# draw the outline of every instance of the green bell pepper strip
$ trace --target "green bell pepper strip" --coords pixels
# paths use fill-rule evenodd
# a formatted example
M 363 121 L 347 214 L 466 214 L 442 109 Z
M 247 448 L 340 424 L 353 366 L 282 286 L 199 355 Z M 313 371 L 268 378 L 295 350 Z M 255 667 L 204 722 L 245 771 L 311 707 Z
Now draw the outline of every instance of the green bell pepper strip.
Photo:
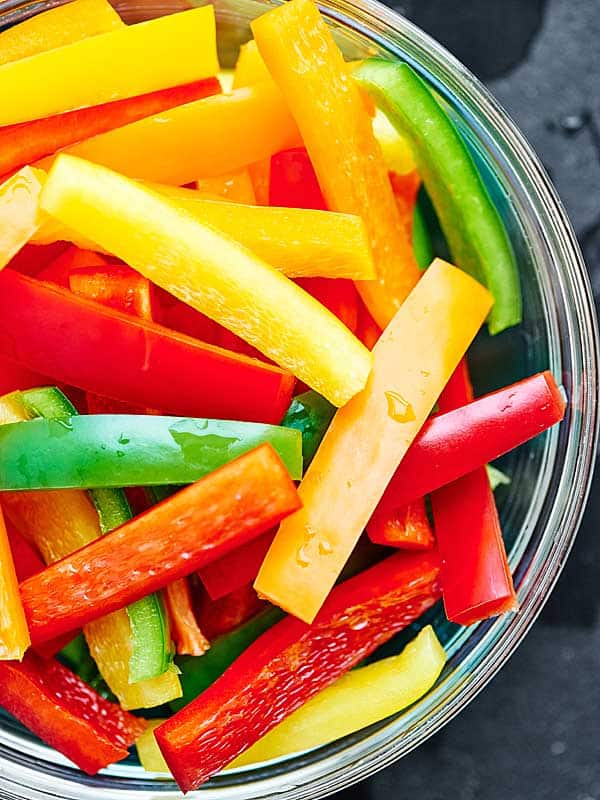
M 152 594 L 130 605 L 127 610 L 132 632 L 132 652 L 129 665 L 129 682 L 133 683 L 158 677 L 171 667 L 172 659 L 172 647 L 167 615 L 160 594 Z M 24 405 L 29 414 L 40 419 L 18 424 L 26 426 L 40 423 L 62 427 L 66 433 L 72 429 L 73 421 L 84 419 L 64 394 L 57 387 L 46 387 L 22 392 L 21 397 Z M 102 533 L 107 533 L 123 524 L 132 518 L 132 512 L 122 489 L 91 489 L 89 493 L 97 511 Z
M 418 203 L 415 206 L 413 216 L 413 249 L 416 261 L 421 270 L 425 270 L 431 263 L 434 257 L 434 253 L 431 239 L 425 218 L 421 208 Z
M 413 149 L 419 172 L 436 210 L 455 263 L 486 284 L 496 300 L 488 319 L 489 333 L 495 334 L 522 321 L 522 304 L 519 278 L 514 255 L 503 223 L 491 200 L 472 158 L 456 128 L 423 81 L 408 64 L 368 58 L 353 72 L 353 76 L 372 96 L 401 134 L 407 138 Z
M 287 411 L 281 424 L 286 428 L 300 431 L 302 436 L 302 453 L 304 468 L 309 465 L 337 409 L 323 397 L 315 391 L 308 391 L 295 397 Z
M 238 628 L 214 640 L 211 644 L 211 648 L 202 656 L 177 656 L 175 662 L 180 671 L 180 678 L 184 696 L 168 704 L 175 713 L 192 701 L 215 681 L 240 656 L 243 651 L 263 633 L 283 618 L 284 614 L 277 608 L 271 606 Z
M 294 430 L 265 424 L 139 415 L 94 415 L 68 416 L 57 419 L 41 419 L 1 426 L 0 441 L 3 457 L 0 466 L 0 490 L 16 490 L 78 488 L 109 488 L 171 484 L 189 484 L 263 443 L 269 442 L 278 453 L 295 480 L 302 476 L 301 434 Z

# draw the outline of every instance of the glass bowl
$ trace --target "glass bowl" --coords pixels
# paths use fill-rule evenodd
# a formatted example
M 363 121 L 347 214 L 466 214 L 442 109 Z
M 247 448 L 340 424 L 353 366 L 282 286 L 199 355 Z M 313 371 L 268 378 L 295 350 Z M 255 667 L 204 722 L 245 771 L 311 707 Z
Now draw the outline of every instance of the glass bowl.
M 499 490 L 498 502 L 521 607 L 521 612 L 462 629 L 446 623 L 441 606 L 428 613 L 449 655 L 447 666 L 432 692 L 405 712 L 328 746 L 256 767 L 222 773 L 196 794 L 206 800 L 239 800 L 258 797 L 319 798 L 348 786 L 395 761 L 436 732 L 471 701 L 514 652 L 542 608 L 568 556 L 584 509 L 593 468 L 597 435 L 598 365 L 598 331 L 587 275 L 573 231 L 542 166 L 510 119 L 469 71 L 427 35 L 394 12 L 372 0 L 328 0 L 321 7 L 348 59 L 374 54 L 400 57 L 413 65 L 436 92 L 454 118 L 473 153 L 509 231 L 518 258 L 524 295 L 524 324 L 493 339 L 482 333 L 474 346 L 471 362 L 477 391 L 485 392 L 549 367 L 564 387 L 569 403 L 563 424 L 505 457 L 500 465 L 512 476 L 512 484 Z M 71 798 L 78 800 L 165 800 L 181 796 L 174 783 L 143 772 L 133 758 L 89 779 L 6 716 L 0 720 L 0 795 L 4 798 Z M 250 37 L 249 22 L 270 6 L 261 0 L 216 0 L 222 66 L 233 66 L 239 46 Z M 118 1 L 117 8 L 128 23 L 187 8 L 185 0 Z M 52 1 L 23 5 L 21 0 L 0 1 L 0 29 L 59 3 Z M 386 646 L 386 651 L 398 651 L 415 626 Z

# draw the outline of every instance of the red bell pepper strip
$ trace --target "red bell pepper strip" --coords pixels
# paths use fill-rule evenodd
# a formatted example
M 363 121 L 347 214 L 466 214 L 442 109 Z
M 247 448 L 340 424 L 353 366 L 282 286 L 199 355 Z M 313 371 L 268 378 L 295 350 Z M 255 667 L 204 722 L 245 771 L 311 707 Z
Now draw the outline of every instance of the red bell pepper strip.
M 0 175 L 4 175 L 65 147 L 96 135 L 178 106 L 222 92 L 217 78 L 209 78 L 184 85 L 160 90 L 143 95 L 96 106 L 83 108 L 29 122 L 5 126 L 0 129 Z
M 183 416 L 202 416 L 279 423 L 289 405 L 294 382 L 293 376 L 279 368 L 243 357 L 173 332 L 154 323 L 137 319 L 76 296 L 65 290 L 6 269 L 0 275 L 0 353 L 21 362 L 31 369 L 44 371 L 57 381 L 75 385 L 85 390 L 144 407 L 158 407 L 166 413 Z M 69 330 L 78 333 L 72 336 L 64 335 Z
M 191 337 L 210 344 L 217 344 L 219 326 L 211 319 L 185 303 L 170 296 L 176 302 L 167 304 L 162 303 L 157 321 L 166 327 Z M 166 294 L 162 289 L 161 294 Z
M 208 638 L 212 640 L 235 629 L 257 614 L 266 607 L 266 603 L 258 598 L 257 594 L 253 587 L 251 581 L 216 601 L 211 600 L 205 592 L 199 601 L 198 617 L 201 628 Z
M 275 206 L 327 210 L 326 203 L 322 193 L 313 167 L 306 149 L 302 147 L 281 151 L 271 157 L 271 166 L 269 196 L 269 205 Z
M 358 337 L 369 350 L 372 350 L 381 335 L 381 330 L 362 301 L 359 305 L 357 327 L 356 334 Z
M 65 242 L 55 242 L 47 245 L 36 245 L 28 244 L 19 251 L 8 264 L 10 268 L 27 275 L 33 276 L 37 276 L 41 270 L 53 261 L 71 246 Z
M 334 588 L 311 627 L 290 615 L 274 626 L 248 647 L 223 675 L 195 700 L 158 728 L 155 733 L 160 748 L 180 788 L 185 792 L 196 788 L 318 692 L 329 685 L 434 604 L 440 595 L 438 558 L 435 550 L 422 554 L 398 554 Z
M 105 700 L 67 668 L 53 660 L 45 661 L 29 651 L 22 662 L 6 661 L 0 662 L 0 704 L 35 734 L 72 761 L 90 776 L 129 755 L 127 748 L 145 731 L 146 721 L 130 714 L 116 705 Z
M 46 641 L 136 601 L 197 570 L 205 564 L 272 527 L 299 507 L 300 503 L 295 486 L 282 462 L 270 445 L 262 445 L 217 470 L 117 529 L 96 540 L 19 585 L 33 644 Z
M 19 583 L 40 572 L 45 568 L 45 564 L 36 548 L 24 537 L 22 536 L 9 519 L 5 519 L 6 528 L 15 568 L 16 573 Z
M 210 647 L 210 642 L 198 624 L 194 613 L 191 594 L 187 578 L 181 578 L 167 586 L 164 591 L 164 598 L 171 625 L 170 626 L 171 634 L 176 646 L 178 655 L 202 656 Z
M 396 509 L 390 514 L 375 513 L 367 525 L 367 532 L 372 542 L 378 544 L 397 547 L 405 549 L 428 549 L 434 546 L 435 538 L 426 512 L 424 499 L 420 498 L 403 507 Z
M 19 390 L 23 390 L 36 387 L 47 384 L 49 382 L 46 377 L 36 372 L 30 370 L 21 364 L 11 359 L 0 355 L 0 396 Z
M 464 406 L 433 417 L 425 424 L 396 471 L 377 507 L 377 513 L 388 513 L 436 490 L 497 458 L 541 433 L 562 420 L 565 410 L 565 401 L 551 373 L 545 371 L 477 399 Z
M 91 265 L 74 269 L 69 273 L 68 286 L 73 293 L 81 297 L 86 297 L 109 307 L 142 319 L 154 320 L 155 302 L 152 285 L 149 280 L 137 273 L 132 269 L 123 265 L 109 265 L 103 268 Z
M 309 278 L 296 279 L 296 283 L 308 292 L 340 319 L 352 332 L 356 333 L 358 323 L 359 303 L 359 296 L 352 280 L 344 279 Z
M 518 609 L 518 604 L 509 565 L 494 497 L 485 466 L 481 467 L 434 492 L 430 497 L 442 567 L 442 581 L 446 614 L 449 620 L 466 626 L 492 616 Z M 448 411 L 472 401 L 473 391 L 466 361 L 464 358 L 439 398 L 440 412 Z
M 90 250 L 85 250 L 73 245 L 71 245 L 55 259 L 49 263 L 34 276 L 39 280 L 48 281 L 68 289 L 70 276 L 73 270 L 85 267 L 109 267 L 109 261 L 98 253 Z
M 233 550 L 225 556 L 213 561 L 200 569 L 198 574 L 211 599 L 216 601 L 232 593 L 249 583 L 253 582 L 268 551 L 276 531 L 272 530 Z

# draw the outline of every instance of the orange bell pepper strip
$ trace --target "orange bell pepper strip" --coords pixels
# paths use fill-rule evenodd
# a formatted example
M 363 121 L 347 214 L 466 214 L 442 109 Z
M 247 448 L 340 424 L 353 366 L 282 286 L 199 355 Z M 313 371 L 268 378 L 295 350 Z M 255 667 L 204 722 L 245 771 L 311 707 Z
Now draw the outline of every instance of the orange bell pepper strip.
M 101 536 L 98 515 L 86 492 L 77 490 L 30 492 L 6 492 L 2 494 L 2 503 L 5 514 L 18 532 L 37 547 L 46 564 L 52 564 Z M 85 626 L 84 633 L 91 653 L 104 679 L 125 709 L 159 706 L 181 696 L 181 687 L 177 675 L 169 671 L 152 680 L 129 684 L 129 663 L 133 648 L 131 626 L 127 612 L 124 608 Z M 0 424 L 24 421 L 29 417 L 22 404 L 15 395 L 0 399 Z
M 115 30 L 34 55 L 28 58 L 0 66 L 0 125 L 8 125 L 42 118 L 79 108 L 110 102 L 215 76 L 219 68 L 217 56 L 214 10 L 212 6 L 204 6 Z M 43 75 L 43 92 L 39 87 Z M 152 60 L 152 67 L 147 63 L 150 56 Z
M 248 165 L 248 172 L 251 178 L 254 189 L 257 204 L 264 206 L 269 206 L 270 179 L 271 175 L 271 158 L 268 157 Z
M 77 142 L 177 106 L 218 93 L 222 90 L 216 77 L 184 85 L 160 90 L 139 96 L 87 108 L 78 109 L 46 118 L 0 127 L 0 175 L 6 174 Z
M 200 193 L 217 196 L 234 203 L 239 203 L 252 205 L 256 205 L 256 197 L 252 180 L 248 170 L 241 170 L 240 172 L 230 173 L 226 175 L 217 176 L 210 178 L 201 178 L 196 181 L 196 188 Z
M 119 609 L 192 573 L 204 564 L 223 555 L 237 545 L 258 535 L 298 508 L 300 504 L 296 488 L 280 458 L 269 444 L 263 444 L 230 462 L 135 518 L 20 584 L 20 591 L 33 643 L 41 643 Z
M 190 589 L 186 578 L 181 578 L 167 586 L 163 594 L 170 621 L 171 634 L 174 641 L 179 655 L 202 656 L 210 647 L 210 643 L 200 628 L 194 613 Z
M 21 661 L 31 643 L 28 629 L 20 599 L 16 572 L 3 515 L 0 508 L 0 660 L 14 660 Z
M 355 215 L 316 211 L 306 208 L 280 208 L 228 203 L 203 197 L 194 190 L 160 186 L 152 184 L 151 188 L 164 194 L 194 216 L 197 220 L 214 228 L 236 240 L 289 277 L 358 278 L 370 279 L 376 275 L 364 222 Z
M 251 40 L 241 46 L 237 62 L 235 68 L 232 87 L 235 89 L 254 85 L 263 82 L 271 82 L 272 78 L 254 40 Z
M 15 255 L 20 251 L 39 228 L 42 223 L 42 218 L 38 208 L 40 193 L 46 177 L 44 172 L 30 167 L 26 167 L 0 185 L 0 269 L 4 268 Z
M 282 523 L 258 575 L 255 586 L 259 594 L 308 623 L 312 622 L 336 580 L 372 514 L 389 481 L 432 409 L 443 387 L 484 321 L 493 301 L 487 290 L 460 270 L 438 259 L 430 267 L 381 336 L 373 351 L 374 365 L 366 389 L 337 412 L 300 485 L 303 509 Z
M 405 506 L 395 509 L 390 513 L 380 513 L 376 510 L 367 526 L 368 535 L 373 543 L 406 549 L 428 549 L 434 546 L 435 538 L 426 512 L 424 499 L 422 498 Z
M 107 0 L 76 0 L 36 15 L 5 31 L 0 34 L 0 65 L 35 55 L 39 53 L 67 45 L 76 41 L 124 27 L 120 17 Z
M 179 186 L 199 179 L 235 172 L 280 150 L 298 145 L 300 141 L 298 130 L 277 88 L 269 83 L 238 90 L 229 95 L 215 95 L 105 133 L 67 148 L 67 152 L 111 168 L 130 177 Z M 39 165 L 48 168 L 52 162 L 51 158 Z M 240 119 L 244 124 L 243 136 L 240 131 Z
M 107 268 L 111 267 L 108 260 L 95 251 L 82 249 L 72 245 L 68 248 L 39 272 L 37 273 L 36 278 L 40 280 L 52 282 L 65 288 L 70 288 L 70 277 L 73 271 L 84 267 Z
M 122 259 L 147 278 L 241 337 L 279 365 L 293 373 L 336 405 L 342 405 L 364 387 L 371 368 L 371 355 L 337 318 L 287 278 L 231 239 L 200 223 L 171 200 L 102 167 L 63 154 L 57 161 L 48 179 L 41 206 L 68 227 L 76 229 Z
M 371 121 L 359 89 L 350 76 L 342 55 L 315 4 L 308 0 L 292 0 L 255 20 L 251 26 L 260 52 L 298 125 L 329 208 L 334 211 L 358 214 L 366 224 L 377 270 L 377 281 L 358 282 L 357 287 L 371 314 L 381 327 L 386 327 L 420 276 L 410 241 L 401 223 L 380 148 L 374 137 Z

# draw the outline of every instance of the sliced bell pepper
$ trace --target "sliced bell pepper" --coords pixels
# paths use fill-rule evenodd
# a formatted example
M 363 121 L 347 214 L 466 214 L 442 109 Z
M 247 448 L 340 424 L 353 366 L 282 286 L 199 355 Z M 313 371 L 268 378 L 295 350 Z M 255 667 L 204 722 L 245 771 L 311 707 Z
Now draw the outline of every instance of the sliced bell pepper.
M 211 640 L 228 633 L 235 629 L 265 609 L 266 604 L 259 599 L 252 586 L 252 580 L 216 601 L 214 601 L 204 592 L 198 601 L 198 617 L 202 629 Z
M 315 4 L 308 0 L 292 0 L 260 17 L 251 25 L 258 48 L 298 125 L 328 206 L 331 210 L 357 214 L 362 217 L 367 227 L 376 266 L 377 281 L 358 282 L 357 287 L 374 318 L 382 326 L 387 325 L 420 276 L 408 237 L 401 223 L 380 148 L 373 135 L 372 124 L 359 88 L 350 76 L 342 55 Z
M 56 242 L 41 246 L 30 243 L 25 245 L 13 259 L 9 263 L 10 268 L 27 275 L 34 277 L 49 264 L 70 247 L 67 242 L 55 241 Z
M 48 379 L 44 376 L 30 370 L 14 360 L 0 356 L 0 396 L 10 393 L 17 390 L 32 388 L 38 386 L 48 384 Z
M 351 281 L 343 279 L 315 278 L 299 278 L 296 283 L 332 312 L 352 333 L 356 333 L 358 324 L 358 313 L 360 300 L 354 285 Z
M 446 615 L 450 621 L 466 625 L 509 611 L 517 611 L 518 605 L 493 492 L 485 466 L 481 467 L 431 494 L 431 505 L 442 564 L 442 578 Z M 466 362 L 464 358 L 438 400 L 440 412 L 451 411 L 473 401 L 473 391 Z
M 164 502 L 29 579 L 19 586 L 33 643 L 43 642 L 123 607 L 197 570 L 204 564 L 223 555 L 238 544 L 257 536 L 297 509 L 299 500 L 295 487 L 279 457 L 269 445 L 261 445 L 181 491 Z
M 212 562 L 201 568 L 198 572 L 199 577 L 212 600 L 216 601 L 254 581 L 274 538 L 276 531 L 272 530 L 233 550 L 225 556 Z
M 300 486 L 303 509 L 282 524 L 264 561 L 255 584 L 257 593 L 308 623 L 312 622 L 336 580 L 377 505 L 391 477 L 429 415 L 442 389 L 483 323 L 492 304 L 490 293 L 462 271 L 438 259 L 427 270 L 374 347 L 374 367 L 365 390 L 337 412 Z
M 302 447 L 304 467 L 308 467 L 314 456 L 333 418 L 336 408 L 316 392 L 309 391 L 296 396 L 293 400 L 281 423 L 283 426 L 301 431 L 302 437 Z
M 405 506 L 395 509 L 393 513 L 384 515 L 376 512 L 371 518 L 367 525 L 367 530 L 369 537 L 374 543 L 408 549 L 428 549 L 434 546 L 435 538 L 426 512 L 424 499 L 420 498 Z
M 565 400 L 551 373 L 543 372 L 479 398 L 464 406 L 433 417 L 424 425 L 419 436 L 395 472 L 377 507 L 377 513 L 388 513 L 436 490 L 481 467 L 538 435 L 562 420 L 565 410 Z
M 199 193 L 193 190 L 152 185 L 153 189 L 160 191 L 194 216 L 198 221 L 213 227 L 244 245 L 266 261 L 290 277 L 359 278 L 369 279 L 375 276 L 374 266 L 364 223 L 359 217 L 348 214 L 323 213 L 306 208 L 293 207 L 252 206 L 203 198 Z
M 91 265 L 76 268 L 70 272 L 68 286 L 74 294 L 94 300 L 106 306 L 114 308 L 142 319 L 150 320 L 154 318 L 153 308 L 155 300 L 151 283 L 133 270 L 125 266 L 109 265 L 104 268 Z
M 80 491 L 29 492 L 6 493 L 2 494 L 2 504 L 7 516 L 20 533 L 36 545 L 47 564 L 57 561 L 101 536 L 99 516 L 86 492 Z M 177 676 L 172 672 L 166 672 L 157 679 L 129 684 L 131 658 L 134 652 L 134 642 L 127 610 L 123 609 L 85 626 L 85 634 L 92 655 L 107 683 L 125 708 L 136 708 L 160 705 L 180 696 L 181 690 Z M 29 416 L 20 394 L 5 397 L 0 400 L 0 422 L 4 424 L 25 420 Z
M 119 487 L 191 483 L 265 442 L 270 443 L 282 459 L 292 478 L 298 480 L 302 477 L 302 435 L 294 428 L 221 420 L 193 419 L 140 415 L 103 415 L 74 416 L 57 419 L 39 419 L 0 427 L 0 448 L 5 455 L 0 462 L 0 490 L 14 490 Z
M 271 159 L 267 157 L 248 165 L 248 172 L 251 178 L 253 186 L 257 204 L 263 206 L 269 206 L 270 177 Z
M 208 78 L 201 81 L 160 90 L 146 94 L 91 107 L 77 109 L 66 113 L 0 128 L 0 175 L 11 172 L 68 146 L 104 132 L 159 113 L 165 110 L 221 92 L 221 88 L 217 78 Z
M 217 176 L 237 171 L 280 150 L 299 144 L 301 136 L 276 87 L 268 83 L 238 90 L 229 95 L 217 95 L 197 101 L 99 135 L 67 148 L 67 152 L 111 168 L 130 177 L 180 186 L 203 177 Z M 45 159 L 42 164 L 48 168 L 54 159 Z M 244 120 L 244 133 L 240 136 L 240 120 Z
M 130 26 L 125 26 L 0 66 L 0 126 L 9 125 L 38 119 L 87 106 L 94 106 L 212 77 L 218 73 L 214 10 L 212 6 L 204 6 Z M 148 54 L 152 54 L 152 69 L 148 68 Z M 44 81 L 43 91 L 38 90 L 41 75 Z
M 251 40 L 241 46 L 234 73 L 233 82 L 233 88 L 235 89 L 253 85 L 267 81 L 272 81 L 271 76 L 259 52 L 255 41 Z
M 169 668 L 171 661 L 171 642 L 168 622 L 161 598 L 156 595 L 148 595 L 127 608 L 127 612 L 131 623 L 132 641 L 132 652 L 129 665 L 129 683 L 135 683 L 159 678 Z M 25 409 L 31 415 L 55 422 L 60 426 L 71 425 L 71 420 L 77 419 L 77 411 L 61 391 L 53 387 L 28 390 L 21 395 Z M 124 524 L 133 517 L 124 492 L 119 489 L 92 488 L 90 496 L 98 514 L 101 532 L 105 534 Z M 6 425 L 0 427 L 0 431 L 11 426 Z
M 187 705 L 218 679 L 244 651 L 251 644 L 267 630 L 282 619 L 283 614 L 279 609 L 268 606 L 265 610 L 238 628 L 214 640 L 211 644 L 211 648 L 202 658 L 186 657 L 176 657 L 176 663 L 181 673 L 181 679 L 183 690 L 183 696 L 169 704 L 171 708 L 175 713 Z
M 518 270 L 507 232 L 480 176 L 472 157 L 453 123 L 422 80 L 408 64 L 369 58 L 354 73 L 355 79 L 370 92 L 392 122 L 411 144 L 421 176 L 434 205 L 454 261 L 488 286 L 495 300 L 488 324 L 491 334 L 497 333 L 521 321 L 522 307 Z
M 426 269 L 432 261 L 434 257 L 434 252 L 426 220 L 418 202 L 414 207 L 412 225 L 412 232 L 413 248 L 418 265 L 420 269 Z
M 20 599 L 15 565 L 1 508 L 0 509 L 0 662 L 6 660 L 22 660 L 25 653 L 31 644 L 28 629 Z
M 219 176 L 198 179 L 196 182 L 196 189 L 200 192 L 204 194 L 219 196 L 233 203 L 239 203 L 252 205 L 256 205 L 256 197 L 252 180 L 247 169 L 242 171 Z
M 74 270 L 84 268 L 113 268 L 107 259 L 95 251 L 87 250 L 71 245 L 66 250 L 53 260 L 35 275 L 38 280 L 49 281 L 65 288 L 70 288 L 70 276 Z
M 74 0 L 74 1 L 37 14 L 0 34 L 0 65 L 26 58 L 42 52 L 64 46 L 73 42 L 123 27 L 123 23 L 115 10 L 107 0 Z
M 39 200 L 42 187 L 46 177 L 45 172 L 29 167 L 25 167 L 0 185 L 0 269 L 4 268 L 29 240 L 38 229 L 42 221 L 39 211 Z
M 369 350 L 373 350 L 382 332 L 380 328 L 375 321 L 364 304 L 360 304 L 358 312 L 357 329 L 356 334 L 358 337 Z
M 128 755 L 128 748 L 144 731 L 147 722 L 128 713 L 115 704 L 105 700 L 71 671 L 54 660 L 46 661 L 29 652 L 21 664 L 14 662 L 0 662 L 0 704 L 35 734 L 91 775 Z
M 328 686 L 435 603 L 440 596 L 438 559 L 434 550 L 425 554 L 405 554 L 393 556 L 335 588 L 314 624 L 309 627 L 297 619 L 288 616 L 249 646 L 227 671 L 194 701 L 156 730 L 158 744 L 178 784 L 183 791 L 195 789 L 317 693 Z
M 59 158 L 47 180 L 41 206 L 66 225 L 89 237 L 133 267 L 146 277 L 229 329 L 325 396 L 336 405 L 341 405 L 363 388 L 371 368 L 372 356 L 338 319 L 285 277 L 233 240 L 198 222 L 172 201 L 105 168 L 64 154 Z
M 377 109 L 373 121 L 373 131 L 376 139 L 380 145 L 385 163 L 389 170 L 401 175 L 409 173 L 416 168 L 415 159 L 407 139 L 400 134 L 381 110 Z
M 271 156 L 271 175 L 269 201 L 272 206 L 294 207 L 308 209 L 327 210 L 327 206 L 320 187 L 313 167 L 306 149 L 302 147 L 286 150 Z
M 166 586 L 164 596 L 167 609 L 171 622 L 171 629 L 178 655 L 202 656 L 210 647 L 210 643 L 206 636 L 199 626 L 194 613 L 190 589 L 186 578 L 182 578 Z
M 9 520 L 5 519 L 6 530 L 15 568 L 17 580 L 19 582 L 23 581 L 44 569 L 45 565 L 37 549 L 23 536 L 19 532 Z
M 147 728 L 136 741 L 136 748 L 140 764 L 146 772 L 161 774 L 169 774 L 169 770 L 159 749 L 154 735 L 154 731 L 165 719 L 152 719 L 148 721 Z
M 162 303 L 158 321 L 166 327 L 191 337 L 210 344 L 216 344 L 218 327 L 215 322 L 186 304 L 169 295 L 167 296 L 174 302 L 165 307 Z
M 318 747 L 353 733 L 393 715 L 414 703 L 429 691 L 438 678 L 446 662 L 446 654 L 430 625 L 420 631 L 414 640 L 407 645 L 401 653 L 351 671 L 320 692 L 274 728 L 231 763 L 229 769 L 267 761 Z
M 92 301 L 74 296 L 71 292 L 5 269 L 0 275 L 0 353 L 16 360 L 32 369 L 45 372 L 55 380 L 143 407 L 156 407 L 175 414 L 212 414 L 218 417 L 279 422 L 289 404 L 294 381 L 292 376 L 276 367 L 236 355 L 168 330 L 158 325 L 100 306 Z M 65 338 L 64 330 L 77 330 L 77 336 Z

